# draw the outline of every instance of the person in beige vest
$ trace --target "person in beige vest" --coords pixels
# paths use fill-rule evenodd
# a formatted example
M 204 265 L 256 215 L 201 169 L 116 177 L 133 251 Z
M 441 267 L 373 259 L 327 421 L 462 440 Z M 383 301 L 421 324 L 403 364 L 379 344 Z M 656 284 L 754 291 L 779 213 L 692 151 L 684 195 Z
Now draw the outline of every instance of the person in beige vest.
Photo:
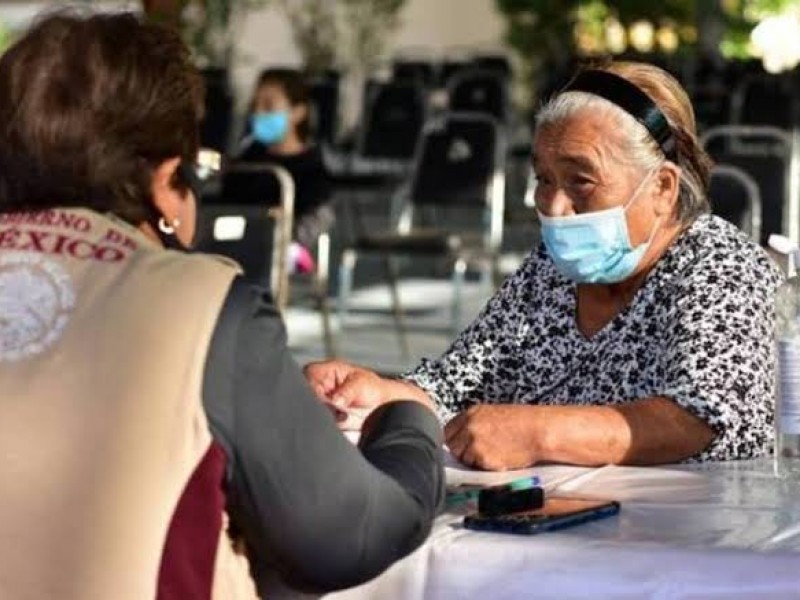
M 96 15 L 61 13 L 42 19 L 0 58 L 0 579 L 0 598 L 79 600 L 250 598 L 269 594 L 265 582 L 278 573 L 303 588 L 330 590 L 354 585 L 374 576 L 424 542 L 443 497 L 442 433 L 432 412 L 417 401 L 398 401 L 369 415 L 358 448 L 342 437 L 329 410 L 319 404 L 287 350 L 284 328 L 267 294 L 242 282 L 238 267 L 224 260 L 180 250 L 191 245 L 198 210 L 191 166 L 197 154 L 202 95 L 200 79 L 178 34 L 126 14 Z

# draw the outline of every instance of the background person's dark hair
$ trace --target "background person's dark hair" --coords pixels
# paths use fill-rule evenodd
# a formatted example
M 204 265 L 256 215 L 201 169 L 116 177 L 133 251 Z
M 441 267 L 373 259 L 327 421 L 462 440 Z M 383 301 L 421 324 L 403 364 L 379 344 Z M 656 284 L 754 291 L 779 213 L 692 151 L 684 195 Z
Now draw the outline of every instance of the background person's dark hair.
M 280 87 L 284 92 L 292 107 L 303 105 L 307 107 L 306 116 L 298 125 L 297 130 L 298 136 L 302 142 L 307 142 L 310 132 L 310 91 L 304 74 L 297 69 L 272 67 L 264 70 L 259 75 L 249 109 L 248 114 L 252 115 L 254 111 L 255 100 L 259 89 L 264 85 L 275 85 Z
M 153 168 L 166 159 L 177 156 L 192 163 L 199 147 L 198 123 L 202 113 L 202 84 L 189 52 L 177 33 L 160 26 L 145 23 L 133 14 L 94 15 L 60 12 L 41 19 L 0 58 L 0 213 L 41 210 L 56 207 L 86 207 L 99 212 L 110 212 L 135 225 L 158 218 L 150 197 Z M 176 189 L 185 189 L 185 182 L 175 178 Z

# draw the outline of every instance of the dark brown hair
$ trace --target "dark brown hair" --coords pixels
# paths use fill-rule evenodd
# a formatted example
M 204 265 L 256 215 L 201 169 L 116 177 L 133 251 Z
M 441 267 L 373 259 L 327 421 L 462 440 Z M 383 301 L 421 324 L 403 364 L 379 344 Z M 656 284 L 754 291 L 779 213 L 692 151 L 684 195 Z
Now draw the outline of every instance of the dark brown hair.
M 0 213 L 40 210 L 53 207 L 85 207 L 101 212 L 110 212 L 135 225 L 156 217 L 150 190 L 153 169 L 164 160 L 176 156 L 190 163 L 199 149 L 198 123 L 202 113 L 202 84 L 189 52 L 176 32 L 148 23 L 129 13 L 107 15 L 58 12 L 38 22 L 0 58 Z M 184 183 L 176 179 L 175 186 L 182 190 Z

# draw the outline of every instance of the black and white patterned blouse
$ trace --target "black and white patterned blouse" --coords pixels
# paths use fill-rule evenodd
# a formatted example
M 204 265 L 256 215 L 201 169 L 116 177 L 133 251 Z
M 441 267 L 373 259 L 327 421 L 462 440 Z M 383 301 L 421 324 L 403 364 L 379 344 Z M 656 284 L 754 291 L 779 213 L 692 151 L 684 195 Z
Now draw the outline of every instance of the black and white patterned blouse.
M 478 402 L 553 405 L 614 405 L 654 396 L 667 396 L 709 424 L 717 434 L 711 446 L 693 460 L 747 459 L 770 451 L 773 437 L 774 353 L 773 342 L 773 295 L 782 277 L 765 252 L 734 227 L 716 216 L 700 216 L 670 247 L 651 272 L 627 308 L 588 340 L 576 326 L 576 286 L 558 273 L 542 246 L 531 254 L 517 272 L 507 279 L 476 319 L 438 360 L 425 360 L 405 377 L 427 391 L 437 404 L 442 421 Z

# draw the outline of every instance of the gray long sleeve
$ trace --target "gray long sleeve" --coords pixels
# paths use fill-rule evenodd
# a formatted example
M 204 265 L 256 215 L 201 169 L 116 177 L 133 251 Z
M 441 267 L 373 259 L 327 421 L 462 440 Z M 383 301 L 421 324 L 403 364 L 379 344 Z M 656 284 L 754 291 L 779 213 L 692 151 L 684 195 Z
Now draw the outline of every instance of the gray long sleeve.
M 331 414 L 314 396 L 301 371 L 287 350 L 285 331 L 276 310 L 260 291 L 238 280 L 232 286 L 215 331 L 207 361 L 203 394 L 212 434 L 228 454 L 228 502 L 232 521 L 245 539 L 258 583 L 268 568 L 279 568 L 292 583 L 325 591 L 352 586 L 372 578 L 419 546 L 426 538 L 443 499 L 444 479 L 441 455 L 442 432 L 432 412 L 413 402 L 395 402 L 379 409 L 370 418 L 359 449 L 350 444 L 338 430 Z

